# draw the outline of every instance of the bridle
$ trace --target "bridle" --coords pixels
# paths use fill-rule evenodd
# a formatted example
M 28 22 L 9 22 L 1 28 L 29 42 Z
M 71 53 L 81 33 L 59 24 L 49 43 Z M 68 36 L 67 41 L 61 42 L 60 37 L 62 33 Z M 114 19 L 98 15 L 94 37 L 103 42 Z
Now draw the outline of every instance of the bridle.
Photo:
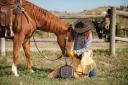
M 73 36 L 73 29 L 70 29 L 66 30 L 66 32 L 64 38 L 64 56 L 66 56 L 67 52 L 67 44 L 69 37 L 68 38 L 68 33 L 72 34 L 70 35 Z
M 66 29 L 66 33 L 64 37 L 64 56 L 66 56 L 67 52 L 67 44 L 68 36 L 67 35 L 68 31 Z

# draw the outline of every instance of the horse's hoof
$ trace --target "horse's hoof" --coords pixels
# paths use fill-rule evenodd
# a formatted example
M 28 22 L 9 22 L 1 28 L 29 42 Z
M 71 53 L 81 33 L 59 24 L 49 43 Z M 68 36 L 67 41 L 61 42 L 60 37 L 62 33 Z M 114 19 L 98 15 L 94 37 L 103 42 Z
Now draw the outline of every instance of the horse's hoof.
M 32 73 L 36 72 L 32 69 L 30 69 L 30 72 Z
M 17 72 L 13 71 L 11 72 L 15 75 L 13 76 L 19 77 L 19 74 Z
M 13 76 L 19 77 L 19 74 L 14 72 L 14 71 L 11 72 L 15 75 Z
M 18 77 L 19 75 L 17 71 L 17 69 L 16 65 L 12 64 L 12 73 L 15 74 L 13 75 Z
M 19 74 L 15 74 L 14 76 L 19 77 Z

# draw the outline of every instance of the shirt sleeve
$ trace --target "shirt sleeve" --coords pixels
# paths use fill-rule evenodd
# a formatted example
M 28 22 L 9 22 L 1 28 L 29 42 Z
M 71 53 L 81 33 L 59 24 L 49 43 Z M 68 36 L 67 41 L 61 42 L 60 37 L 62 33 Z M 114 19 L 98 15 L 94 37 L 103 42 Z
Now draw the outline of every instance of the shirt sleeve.
M 93 40 L 92 32 L 90 32 L 89 35 L 88 39 L 86 40 L 85 47 L 81 49 L 77 50 L 76 49 L 76 53 L 78 56 L 81 55 L 81 54 L 89 49 L 90 49 L 91 44 Z

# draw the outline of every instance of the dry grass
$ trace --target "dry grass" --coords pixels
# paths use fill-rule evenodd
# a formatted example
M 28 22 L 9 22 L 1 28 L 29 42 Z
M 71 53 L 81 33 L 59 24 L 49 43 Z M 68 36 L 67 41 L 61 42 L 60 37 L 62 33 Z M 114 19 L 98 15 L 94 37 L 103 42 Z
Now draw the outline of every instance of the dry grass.
M 12 56 L 12 52 L 7 52 L 7 56 L 3 58 L 1 56 L 0 61 L 0 85 L 127 85 L 128 83 L 128 62 L 128 48 L 122 48 L 117 50 L 117 57 L 115 58 L 108 56 L 108 51 L 106 50 L 94 50 L 94 58 L 97 64 L 97 77 L 95 78 L 87 78 L 73 79 L 75 78 L 67 79 L 51 79 L 47 78 L 47 74 L 52 71 L 52 70 L 61 66 L 64 64 L 64 58 L 61 59 L 53 62 L 49 61 L 46 60 L 41 58 L 43 56 L 41 56 L 36 52 L 31 52 L 31 60 L 33 64 L 35 72 L 34 73 L 30 73 L 26 68 L 25 63 L 26 63 L 24 53 L 21 52 L 21 56 L 19 59 L 18 71 L 20 75 L 20 77 L 14 77 L 11 72 L 11 62 Z M 58 56 L 62 53 L 60 51 L 58 52 L 45 51 L 45 55 L 49 56 L 49 58 Z M 68 63 L 70 63 L 70 61 L 68 58 Z

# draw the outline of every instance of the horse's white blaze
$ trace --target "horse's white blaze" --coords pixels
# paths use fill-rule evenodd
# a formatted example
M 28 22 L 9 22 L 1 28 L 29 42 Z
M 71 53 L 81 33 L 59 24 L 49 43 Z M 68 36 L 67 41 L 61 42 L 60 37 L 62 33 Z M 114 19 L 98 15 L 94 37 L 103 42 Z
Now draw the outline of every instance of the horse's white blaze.
M 12 65 L 12 72 L 15 76 L 19 76 L 19 74 L 17 72 L 17 66 L 13 64 Z

